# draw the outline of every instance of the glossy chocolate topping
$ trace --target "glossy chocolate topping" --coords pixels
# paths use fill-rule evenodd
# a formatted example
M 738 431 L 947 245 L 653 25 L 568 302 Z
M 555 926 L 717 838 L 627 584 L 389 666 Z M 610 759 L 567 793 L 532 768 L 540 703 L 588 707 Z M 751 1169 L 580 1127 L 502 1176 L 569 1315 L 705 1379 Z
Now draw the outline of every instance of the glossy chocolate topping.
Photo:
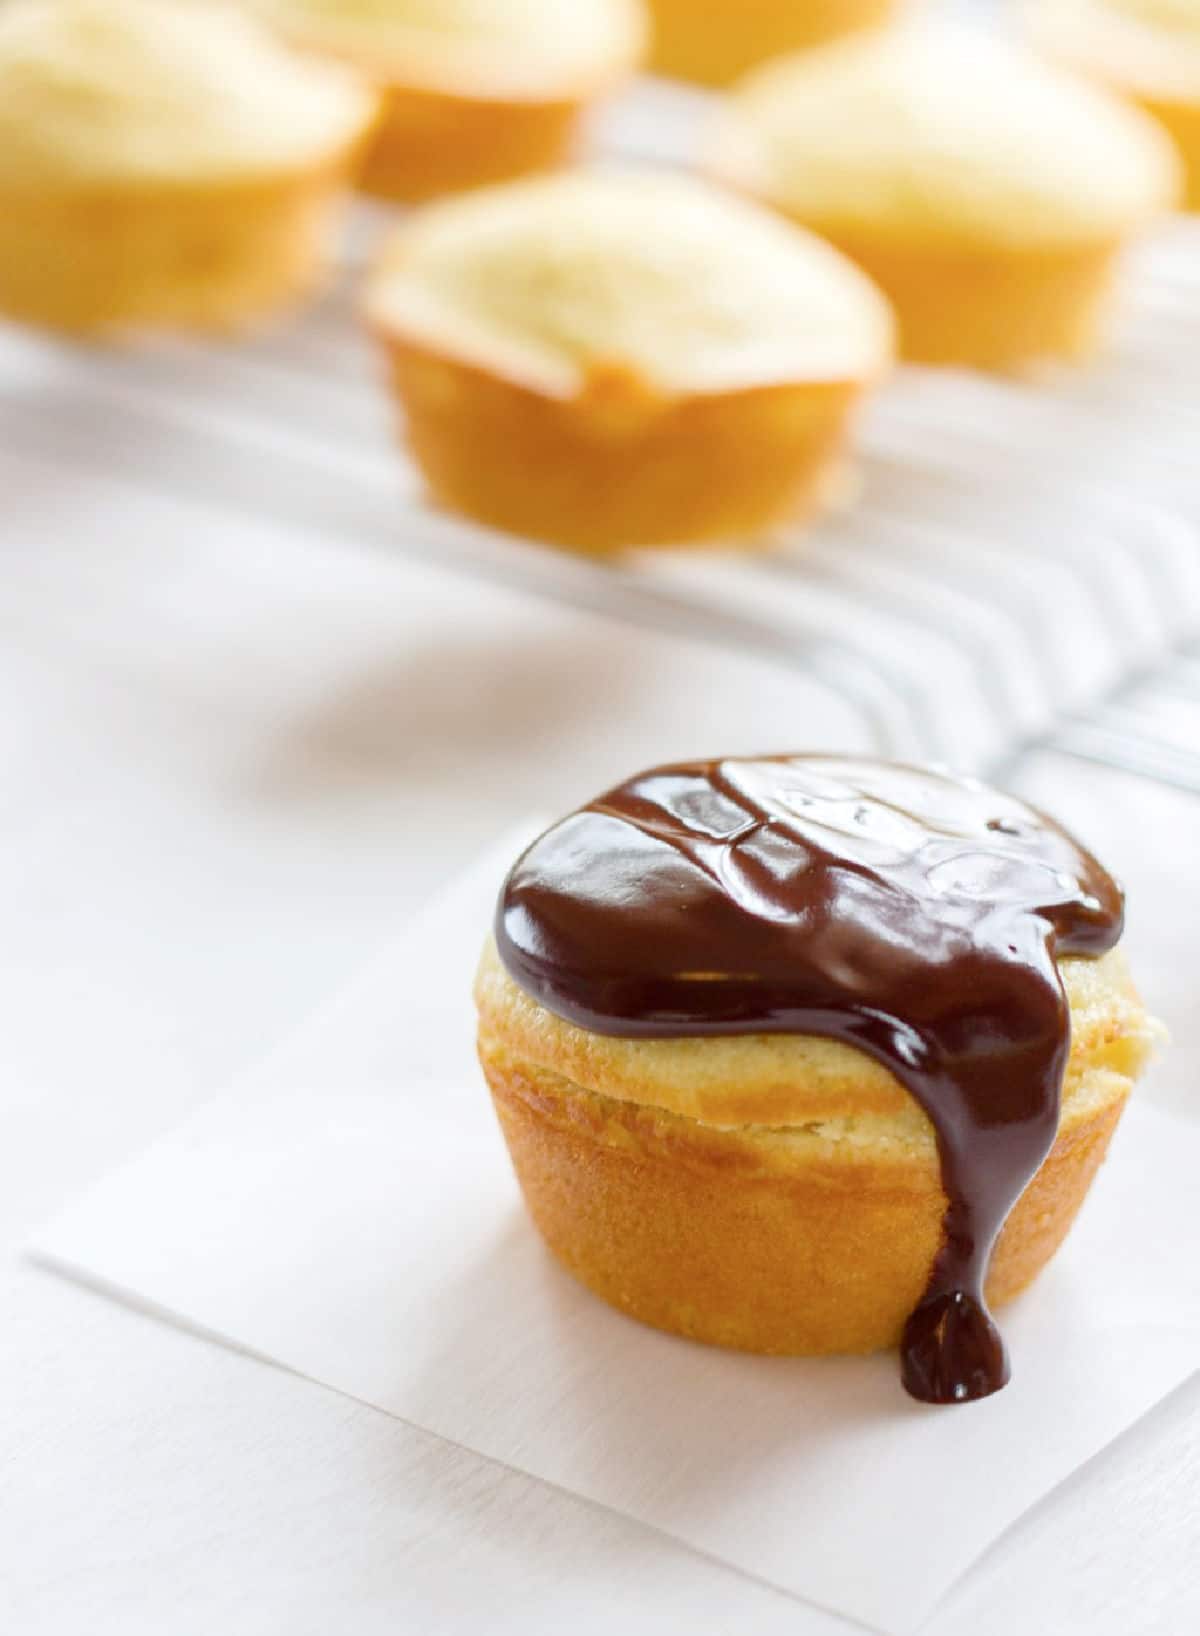
M 1055 956 L 1100 954 L 1116 945 L 1123 926 L 1122 892 L 1101 866 L 1055 823 L 1008 796 L 946 773 L 841 757 L 794 756 L 683 763 L 642 773 L 554 826 L 516 863 L 501 895 L 495 930 L 501 959 L 516 982 L 547 1008 L 592 1033 L 647 1038 L 786 1032 L 828 1037 L 855 1046 L 885 1064 L 925 1109 L 936 1131 L 947 1204 L 942 1245 L 923 1298 L 908 1321 L 902 1346 L 903 1383 L 914 1397 L 937 1403 L 986 1397 L 1009 1378 L 1005 1349 L 984 1304 L 983 1285 L 992 1246 L 1011 1208 L 1054 1142 L 1071 1022 Z

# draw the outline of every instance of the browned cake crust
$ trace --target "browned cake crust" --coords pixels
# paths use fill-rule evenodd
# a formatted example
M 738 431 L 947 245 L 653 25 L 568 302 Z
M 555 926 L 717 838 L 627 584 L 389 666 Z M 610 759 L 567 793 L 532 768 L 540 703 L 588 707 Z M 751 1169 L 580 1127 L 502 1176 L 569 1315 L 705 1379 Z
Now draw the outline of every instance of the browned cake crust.
M 649 396 L 633 374 L 598 378 L 591 392 L 566 403 L 395 335 L 384 335 L 393 384 L 404 409 L 404 433 L 436 497 L 449 507 L 500 529 L 584 551 L 603 553 L 623 544 L 762 544 L 761 533 L 773 524 L 798 521 L 820 508 L 848 445 L 854 411 L 865 382 L 773 385 L 662 401 Z
M 879 24 L 900 9 L 899 0 L 649 0 L 654 23 L 653 67 L 660 72 L 712 86 L 725 86 L 756 65 L 771 58 Z
M 897 316 L 901 355 L 913 361 L 1003 370 L 1046 357 L 1084 358 L 1094 352 L 1101 338 L 1122 243 L 1116 240 L 1069 247 L 1015 250 L 881 244 L 834 229 L 826 235 L 835 245 L 859 264 L 887 295 Z
M 387 87 L 383 99 L 383 113 L 359 178 L 362 189 L 375 195 L 405 202 L 415 202 L 553 167 L 569 159 L 587 103 L 581 99 L 506 101 L 411 87 Z
M 634 1042 L 591 1036 L 545 1011 L 513 985 L 489 948 L 480 974 L 480 1058 L 531 1217 L 554 1254 L 581 1282 L 615 1307 L 651 1325 L 699 1340 L 755 1352 L 789 1354 L 865 1352 L 895 1345 L 929 1278 L 946 1204 L 931 1130 L 921 1111 L 883 1069 L 845 1046 L 804 1038 Z M 1069 961 L 1075 1040 L 1056 1145 L 1010 1217 L 993 1257 L 988 1297 L 1002 1303 L 1028 1285 L 1062 1243 L 1099 1167 L 1153 1036 L 1118 954 L 1097 962 Z M 744 1085 L 707 1088 L 714 1120 L 745 1113 L 758 1076 L 769 1123 L 712 1123 L 655 1105 L 651 1072 L 661 1073 L 661 1099 L 679 1106 L 696 1086 L 700 1053 L 715 1051 L 745 1075 Z M 621 1096 L 586 1087 L 552 1064 L 554 1059 L 599 1084 L 621 1085 Z M 798 1079 L 783 1087 L 777 1070 L 790 1057 Z
M 331 226 L 341 206 L 339 194 L 354 161 L 348 153 L 307 175 L 219 186 L 146 187 L 70 193 L 24 193 L 0 198 L 0 311 L 18 320 L 81 333 L 124 324 L 170 324 L 222 332 L 294 307 L 333 276 L 328 254 Z

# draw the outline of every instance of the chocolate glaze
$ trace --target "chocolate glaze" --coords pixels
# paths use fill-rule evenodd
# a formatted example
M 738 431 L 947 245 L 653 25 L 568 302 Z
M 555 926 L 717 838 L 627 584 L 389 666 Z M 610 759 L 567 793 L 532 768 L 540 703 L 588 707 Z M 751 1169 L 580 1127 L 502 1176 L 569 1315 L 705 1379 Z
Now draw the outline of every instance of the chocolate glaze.
M 518 860 L 502 892 L 495 924 L 500 956 L 515 981 L 548 1009 L 592 1032 L 639 1039 L 789 1031 L 828 1037 L 857 1047 L 887 1066 L 925 1109 L 935 1129 L 947 1200 L 943 1244 L 902 1343 L 902 1381 L 913 1396 L 934 1403 L 986 1397 L 1009 1379 L 1006 1351 L 984 1303 L 983 1284 L 992 1247 L 1011 1208 L 1054 1143 L 1071 1023 L 1055 955 L 1098 955 L 1117 944 L 1123 925 L 1123 894 L 1103 868 L 1054 822 L 1011 798 L 947 773 L 842 757 L 775 756 L 683 763 L 642 773 L 551 828 Z

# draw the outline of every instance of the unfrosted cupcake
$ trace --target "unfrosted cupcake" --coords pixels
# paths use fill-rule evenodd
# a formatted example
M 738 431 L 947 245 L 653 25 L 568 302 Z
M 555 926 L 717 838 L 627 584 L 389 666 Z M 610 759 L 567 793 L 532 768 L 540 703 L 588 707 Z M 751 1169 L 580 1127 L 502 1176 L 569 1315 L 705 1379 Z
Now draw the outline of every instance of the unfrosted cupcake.
M 1185 166 L 1187 208 L 1200 210 L 1200 0 L 1036 0 L 1026 11 L 1033 40 L 1051 55 L 1136 102 L 1163 125 L 1175 143 Z
M 348 0 L 258 0 L 263 10 L 296 42 L 352 63 L 382 88 L 384 113 L 365 161 L 361 185 L 382 196 L 414 201 L 555 166 L 569 156 L 583 114 L 630 75 L 646 48 L 646 21 L 640 0 Z
M 726 86 L 746 71 L 771 58 L 820 43 L 882 23 L 901 8 L 905 0 L 650 0 L 654 37 L 651 65 L 663 73 L 713 86 Z
M 149 0 L 13 0 L 0 9 L 0 311 L 19 320 L 84 332 L 110 325 L 159 323 L 223 327 L 293 304 L 323 276 L 333 207 L 374 114 L 374 98 L 352 74 L 287 53 L 259 24 L 233 9 Z
M 387 247 L 369 286 L 368 315 L 387 350 L 411 445 L 434 494 L 447 505 L 498 528 L 584 550 L 705 540 L 755 544 L 768 524 L 818 505 L 839 464 L 858 399 L 890 361 L 890 318 L 884 300 L 852 265 L 823 243 L 704 182 L 669 173 L 611 170 L 516 183 L 429 207 L 404 224 Z
M 1151 120 L 1118 99 L 989 36 L 955 28 L 912 25 L 844 41 L 775 63 L 746 79 L 733 94 L 715 132 L 713 160 L 717 173 L 837 244 L 869 273 L 894 302 L 904 355 L 917 360 L 1002 368 L 1042 357 L 1085 355 L 1096 343 L 1118 255 L 1130 238 L 1175 203 L 1179 170 L 1169 143 Z
M 1155 1035 L 1120 954 L 1123 896 L 1103 867 L 1053 821 L 1004 794 L 942 772 L 835 756 L 784 756 L 682 763 L 645 771 L 553 826 L 517 860 L 502 891 L 476 983 L 479 1054 L 528 1209 L 554 1255 L 589 1288 L 627 1315 L 696 1340 L 757 1352 L 812 1355 L 901 1347 L 905 1385 L 919 1398 L 951 1402 L 988 1395 L 1008 1379 L 1005 1352 L 988 1310 L 1024 1289 L 1060 1245 L 1097 1171 Z

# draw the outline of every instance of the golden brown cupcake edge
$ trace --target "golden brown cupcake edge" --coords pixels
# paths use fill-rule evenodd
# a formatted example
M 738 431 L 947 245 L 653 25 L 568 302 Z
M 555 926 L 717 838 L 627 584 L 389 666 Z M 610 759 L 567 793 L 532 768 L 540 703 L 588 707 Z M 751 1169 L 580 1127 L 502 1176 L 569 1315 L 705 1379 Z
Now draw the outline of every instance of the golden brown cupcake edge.
M 867 388 L 867 382 L 785 383 L 676 397 L 657 392 L 629 369 L 595 370 L 584 394 L 569 403 L 388 330 L 380 330 L 395 393 L 403 406 L 403 432 L 436 498 L 449 508 L 504 531 L 585 552 L 603 554 L 628 545 L 678 544 L 759 545 L 764 528 L 786 521 L 797 522 L 822 507 L 852 431 L 852 412 Z
M 871 1351 L 895 1345 L 929 1277 L 946 1205 L 931 1126 L 906 1092 L 878 1064 L 835 1042 L 783 1036 L 637 1042 L 590 1035 L 558 1019 L 530 1031 L 529 999 L 506 1011 L 507 973 L 497 979 L 494 951 L 487 950 L 479 973 L 480 1058 L 514 1167 L 534 1223 L 557 1259 L 588 1288 L 622 1311 L 651 1325 L 698 1340 L 755 1352 L 804 1355 Z M 1006 1223 L 993 1257 L 987 1293 L 996 1304 L 1009 1300 L 1033 1279 L 1062 1243 L 1090 1186 L 1155 1037 L 1120 958 L 1063 963 L 1084 970 L 1075 985 L 1078 1020 L 1057 1141 Z M 665 1099 L 679 1103 L 690 1072 L 712 1049 L 750 1067 L 747 1085 L 709 1092 L 710 1104 L 745 1114 L 755 1099 L 755 1058 L 763 1097 L 758 1120 L 713 1124 L 655 1104 L 654 1061 L 665 1062 Z M 640 1057 L 643 1076 L 633 1096 L 591 1090 L 571 1073 L 609 1084 Z M 812 1084 L 771 1088 L 786 1057 L 813 1066 Z M 776 1122 L 786 1106 L 795 1122 Z
M 659 72 L 713 87 L 725 86 L 751 68 L 770 58 L 881 24 L 900 9 L 903 0 L 783 0 L 660 0 L 649 0 L 654 27 L 651 67 Z
M 321 289 L 333 274 L 326 251 L 355 160 L 349 151 L 321 170 L 287 178 L 175 188 L 107 189 L 49 197 L 10 195 L 4 201 L 3 247 L 0 251 L 0 311 L 17 320 L 83 335 L 113 326 L 166 324 L 220 333 L 287 312 Z M 49 244 L 72 247 L 69 255 L 47 255 Z

